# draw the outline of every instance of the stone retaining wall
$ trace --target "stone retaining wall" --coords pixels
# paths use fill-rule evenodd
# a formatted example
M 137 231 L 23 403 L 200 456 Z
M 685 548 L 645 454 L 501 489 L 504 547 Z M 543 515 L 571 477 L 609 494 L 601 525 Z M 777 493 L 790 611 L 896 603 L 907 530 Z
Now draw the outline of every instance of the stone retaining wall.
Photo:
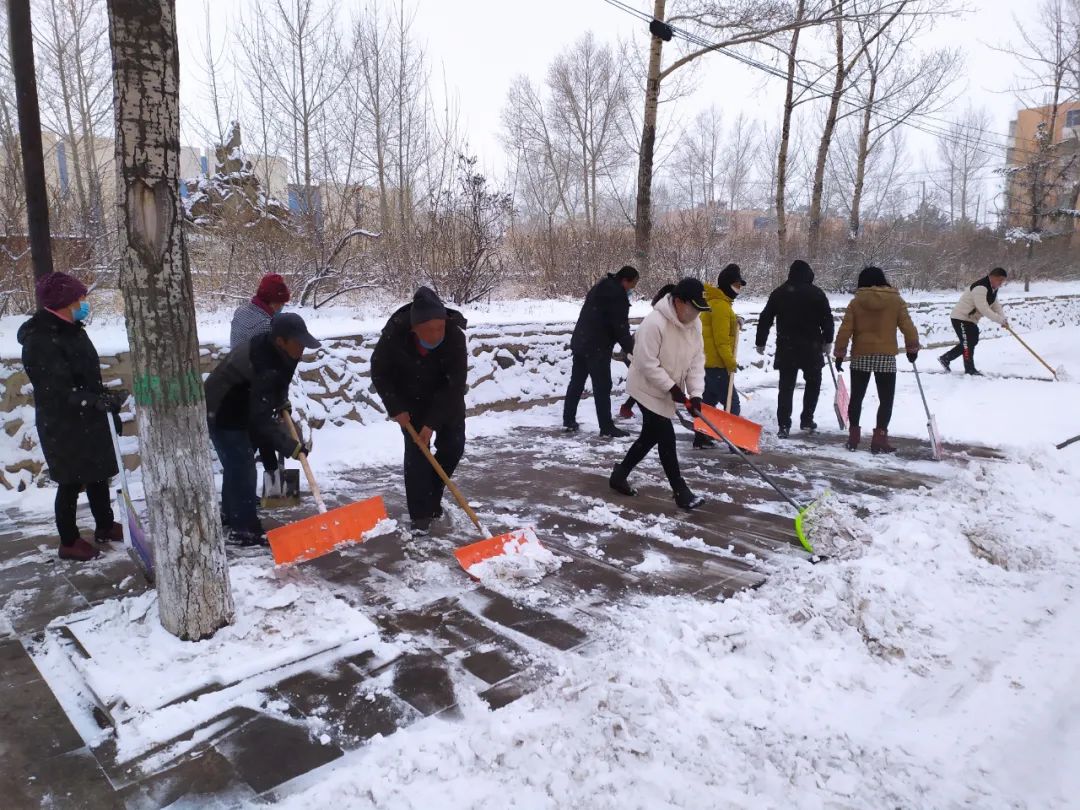
M 572 323 L 507 325 L 469 329 L 470 362 L 468 404 L 470 413 L 525 407 L 561 397 L 566 387 L 570 359 L 569 344 Z M 352 421 L 367 423 L 387 418 L 370 382 L 369 365 L 377 334 L 362 334 L 327 340 L 312 361 L 301 363 L 291 397 L 298 412 L 315 429 Z M 34 425 L 31 387 L 19 361 L 0 361 L 0 485 L 10 489 L 44 482 L 43 465 Z M 1008 305 L 1008 315 L 1018 330 L 1024 331 L 1080 324 L 1080 295 L 1051 297 L 1031 297 Z M 949 319 L 950 302 L 912 304 L 911 313 L 926 346 L 941 345 L 955 340 Z M 109 385 L 131 389 L 130 361 L 127 353 L 101 357 L 104 378 Z M 125 424 L 125 466 L 132 469 L 138 465 L 134 418 L 130 399 Z M 226 352 L 222 346 L 208 345 L 202 348 L 202 372 L 207 374 Z M 740 356 L 750 358 L 756 319 L 750 317 L 745 324 Z M 620 363 L 612 366 L 617 387 L 626 374 Z M 837 310 L 837 324 L 843 311 Z

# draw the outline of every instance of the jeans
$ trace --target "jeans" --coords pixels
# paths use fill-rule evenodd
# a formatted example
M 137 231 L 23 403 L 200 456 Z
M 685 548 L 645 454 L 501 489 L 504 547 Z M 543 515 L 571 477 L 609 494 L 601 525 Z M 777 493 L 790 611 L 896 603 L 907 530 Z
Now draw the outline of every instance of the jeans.
M 970 373 L 975 371 L 974 358 L 974 351 L 979 339 L 980 330 L 977 324 L 952 318 L 952 324 L 960 342 L 941 357 L 949 363 L 963 355 L 965 372 Z
M 443 481 L 420 449 L 408 434 L 402 431 L 405 438 L 404 473 L 408 511 L 412 520 L 432 518 L 440 505 L 444 490 Z M 438 430 L 434 434 L 435 457 L 448 476 L 452 476 L 464 453 L 466 435 L 465 422 Z M 422 426 L 415 426 L 418 432 Z
M 658 446 L 661 465 L 674 492 L 686 487 L 680 469 L 677 455 L 674 428 L 671 420 L 652 411 L 639 403 L 642 415 L 642 430 L 638 438 L 629 449 L 621 464 L 625 474 L 629 474 L 645 457 L 654 446 Z
M 887 430 L 892 414 L 896 383 L 896 374 L 875 372 L 874 377 L 879 400 L 876 429 Z M 851 387 L 848 417 L 850 426 L 859 426 L 863 400 L 868 389 L 871 373 L 851 370 Z
M 577 408 L 585 386 L 586 380 L 591 378 L 598 423 L 601 432 L 609 431 L 615 427 L 612 417 L 610 397 L 612 388 L 610 351 L 589 356 L 575 353 L 573 357 L 571 376 L 564 402 L 563 419 L 564 425 L 570 425 L 576 421 Z
M 822 368 L 818 362 L 801 368 L 796 366 L 783 368 L 780 371 L 777 417 L 778 426 L 790 428 L 794 394 L 798 372 L 802 370 L 804 382 L 803 406 L 800 418 L 800 427 L 813 422 L 821 386 Z
M 257 513 L 258 499 L 256 491 L 257 474 L 254 450 L 247 430 L 230 430 L 211 427 L 210 437 L 223 471 L 221 502 L 222 518 L 231 531 L 261 533 L 262 529 Z
M 702 400 L 708 405 L 726 408 L 729 373 L 726 368 L 705 368 L 705 385 Z M 732 395 L 731 413 L 738 416 L 741 412 L 741 406 L 738 391 L 733 386 Z
M 84 484 L 76 483 L 59 484 L 55 500 L 55 517 L 61 545 L 70 546 L 80 537 L 76 519 L 77 503 L 81 488 L 85 488 L 97 532 L 104 533 L 111 529 L 115 519 L 111 504 L 111 498 L 108 480 Z

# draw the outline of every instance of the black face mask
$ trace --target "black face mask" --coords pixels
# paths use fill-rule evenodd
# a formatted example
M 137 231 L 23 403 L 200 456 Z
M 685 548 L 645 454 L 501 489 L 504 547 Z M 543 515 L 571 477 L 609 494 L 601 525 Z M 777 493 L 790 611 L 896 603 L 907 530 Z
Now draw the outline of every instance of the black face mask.
M 739 292 L 735 290 L 731 284 L 726 283 L 719 285 L 719 289 L 723 292 L 730 298 L 734 300 L 739 294 Z

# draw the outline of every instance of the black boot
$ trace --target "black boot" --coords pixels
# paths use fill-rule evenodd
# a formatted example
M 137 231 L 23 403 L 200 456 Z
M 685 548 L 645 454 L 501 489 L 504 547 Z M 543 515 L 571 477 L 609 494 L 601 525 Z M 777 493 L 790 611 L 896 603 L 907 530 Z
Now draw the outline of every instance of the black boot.
M 716 445 L 713 439 L 700 432 L 695 432 L 693 447 L 699 449 L 710 449 L 715 448 Z
M 621 464 L 616 464 L 609 478 L 609 484 L 612 489 L 626 496 L 635 496 L 637 492 L 628 482 L 627 477 L 629 473 Z
M 624 438 L 631 435 L 626 431 L 613 425 L 611 426 L 600 430 L 600 436 L 604 438 Z
M 805 432 L 814 433 L 817 429 L 817 424 L 811 419 L 802 419 L 800 425 L 800 429 Z
M 676 503 L 680 508 L 690 511 L 704 503 L 704 498 L 694 494 L 684 482 L 674 489 L 673 496 Z
M 790 430 L 790 425 L 781 425 L 778 430 L 777 434 L 778 438 L 785 439 L 789 438 Z

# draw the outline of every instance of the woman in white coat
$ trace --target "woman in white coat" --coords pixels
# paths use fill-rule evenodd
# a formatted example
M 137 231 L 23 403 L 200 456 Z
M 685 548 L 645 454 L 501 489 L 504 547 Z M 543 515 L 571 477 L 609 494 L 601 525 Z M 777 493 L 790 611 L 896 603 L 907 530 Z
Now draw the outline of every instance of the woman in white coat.
M 689 400 L 692 413 L 700 408 L 705 378 L 704 365 L 705 359 L 699 313 L 711 310 L 705 300 L 703 284 L 697 279 L 685 278 L 676 284 L 670 294 L 659 300 L 637 330 L 627 386 L 629 395 L 640 405 L 643 417 L 641 434 L 630 448 L 622 462 L 615 466 L 609 481 L 611 487 L 622 494 L 633 496 L 637 491 L 628 483 L 627 476 L 654 447 L 658 447 L 661 463 L 671 486 L 676 504 L 685 509 L 693 509 L 705 500 L 693 494 L 681 475 L 676 449 L 673 419 L 677 409 Z

